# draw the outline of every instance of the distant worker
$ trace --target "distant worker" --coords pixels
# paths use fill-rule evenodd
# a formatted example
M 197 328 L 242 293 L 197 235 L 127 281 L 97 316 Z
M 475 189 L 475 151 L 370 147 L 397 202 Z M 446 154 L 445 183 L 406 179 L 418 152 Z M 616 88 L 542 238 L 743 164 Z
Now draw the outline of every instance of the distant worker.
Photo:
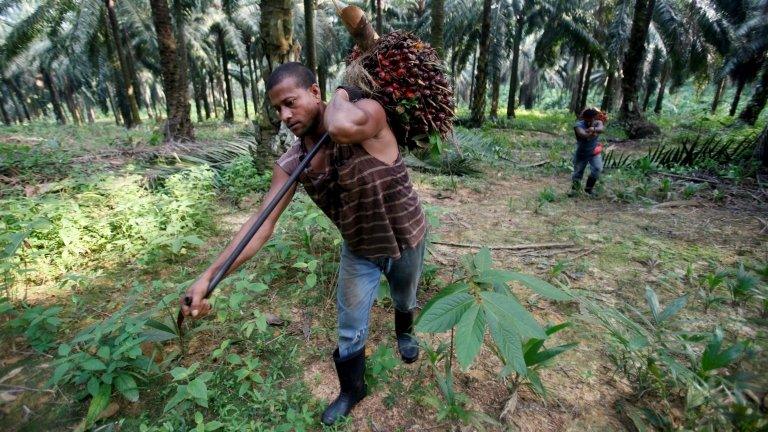
M 586 166 L 590 164 L 590 173 L 586 183 L 585 192 L 590 195 L 594 195 L 594 187 L 598 179 L 603 168 L 603 163 L 601 155 L 603 145 L 598 142 L 598 135 L 604 132 L 607 119 L 606 115 L 600 111 L 594 108 L 588 108 L 581 112 L 578 120 L 574 126 L 574 130 L 577 142 L 577 147 L 573 158 L 574 170 L 572 176 L 572 187 L 570 196 L 576 196 L 581 189 L 581 181 L 583 177 Z

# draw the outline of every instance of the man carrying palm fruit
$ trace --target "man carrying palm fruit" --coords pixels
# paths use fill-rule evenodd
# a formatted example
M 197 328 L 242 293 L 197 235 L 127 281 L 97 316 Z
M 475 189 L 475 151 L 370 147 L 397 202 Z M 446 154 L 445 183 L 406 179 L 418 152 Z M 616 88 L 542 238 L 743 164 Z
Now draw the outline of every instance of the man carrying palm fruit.
M 367 394 L 364 380 L 365 352 L 370 311 L 377 292 L 381 275 L 387 278 L 395 308 L 395 327 L 399 352 L 404 362 L 411 363 L 419 357 L 419 347 L 412 334 L 416 292 L 422 269 L 425 248 L 426 220 L 417 195 L 412 186 L 395 137 L 388 124 L 385 111 L 378 102 L 367 98 L 356 87 L 339 87 L 328 105 L 320 99 L 320 90 L 312 72 L 299 63 L 286 63 L 276 68 L 266 82 L 267 94 L 280 119 L 299 138 L 276 163 L 270 188 L 263 201 L 268 203 L 284 184 L 310 149 L 327 131 L 333 141 L 320 150 L 299 178 L 306 192 L 339 229 L 343 238 L 337 292 L 338 344 L 333 356 L 340 385 L 340 394 L 323 413 L 322 422 L 331 425 L 345 415 Z M 209 312 L 211 306 L 204 297 L 210 280 L 245 234 L 248 228 L 263 210 L 263 206 L 241 229 L 227 248 L 184 294 L 193 300 L 188 307 L 182 298 L 183 314 L 199 317 Z M 295 193 L 295 185 L 282 200 L 234 263 L 230 272 L 255 255 L 271 236 L 277 221 Z

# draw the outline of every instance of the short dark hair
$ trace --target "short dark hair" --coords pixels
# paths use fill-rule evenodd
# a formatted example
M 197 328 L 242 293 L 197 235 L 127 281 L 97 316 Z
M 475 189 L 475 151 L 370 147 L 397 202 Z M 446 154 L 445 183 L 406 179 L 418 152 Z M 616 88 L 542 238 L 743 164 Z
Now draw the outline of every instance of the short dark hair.
M 289 62 L 280 65 L 272 71 L 267 80 L 265 87 L 267 92 L 287 78 L 293 78 L 298 86 L 304 88 L 308 88 L 317 83 L 317 81 L 313 72 L 301 63 L 297 62 Z
M 579 117 L 582 119 L 592 119 L 596 118 L 599 114 L 599 111 L 593 108 L 587 108 L 582 111 Z

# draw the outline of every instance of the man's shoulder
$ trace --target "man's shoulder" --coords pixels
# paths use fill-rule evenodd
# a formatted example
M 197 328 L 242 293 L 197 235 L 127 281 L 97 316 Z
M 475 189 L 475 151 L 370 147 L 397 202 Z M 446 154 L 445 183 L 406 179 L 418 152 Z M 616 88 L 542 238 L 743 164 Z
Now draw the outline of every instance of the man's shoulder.
M 586 122 L 583 120 L 578 120 L 574 123 L 573 127 L 576 128 L 580 127 L 581 128 L 586 128 Z
M 284 153 L 277 159 L 276 164 L 282 168 L 287 172 L 291 173 L 297 164 L 298 166 L 300 155 L 301 157 L 302 146 L 301 139 L 297 137 Z

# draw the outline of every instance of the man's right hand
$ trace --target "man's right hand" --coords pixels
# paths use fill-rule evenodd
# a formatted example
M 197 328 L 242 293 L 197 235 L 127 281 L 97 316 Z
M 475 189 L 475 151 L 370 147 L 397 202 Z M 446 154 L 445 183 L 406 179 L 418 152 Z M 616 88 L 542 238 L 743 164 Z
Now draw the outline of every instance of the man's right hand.
M 189 287 L 185 294 L 180 298 L 181 310 L 184 316 L 190 316 L 194 318 L 201 317 L 207 315 L 211 309 L 210 303 L 204 297 L 207 291 L 209 281 L 205 279 L 199 279 Z M 187 305 L 185 301 L 186 297 L 190 297 L 192 301 L 191 305 Z

